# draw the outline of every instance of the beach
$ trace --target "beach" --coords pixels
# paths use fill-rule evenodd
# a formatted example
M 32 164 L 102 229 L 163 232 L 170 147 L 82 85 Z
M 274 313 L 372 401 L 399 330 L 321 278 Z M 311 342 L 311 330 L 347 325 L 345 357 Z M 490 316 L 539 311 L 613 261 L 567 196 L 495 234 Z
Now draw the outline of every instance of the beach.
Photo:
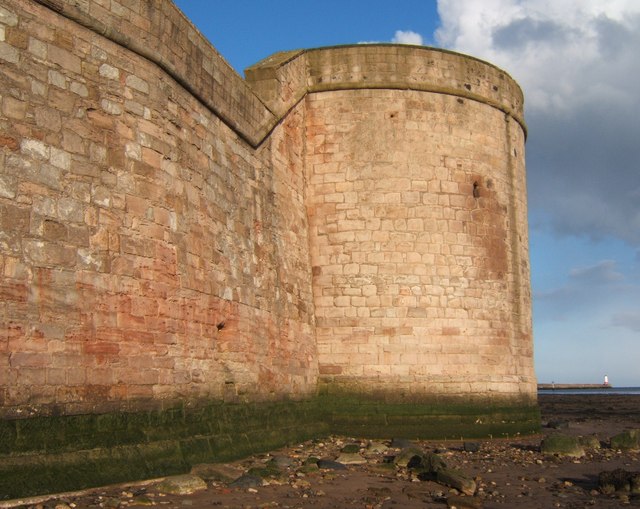
M 611 447 L 611 438 L 631 429 L 640 429 L 640 395 L 580 394 L 565 395 L 552 393 L 539 396 L 542 421 L 541 433 L 536 436 L 467 441 L 410 441 L 402 439 L 373 441 L 351 437 L 328 437 L 222 465 L 202 465 L 193 470 L 193 475 L 166 479 L 162 485 L 156 480 L 89 490 L 81 492 L 1 504 L 45 509 L 108 508 L 142 506 L 173 508 L 268 508 L 333 508 L 348 507 L 374 509 L 381 508 L 525 508 L 640 507 L 640 496 L 624 489 L 612 490 L 599 486 L 599 475 L 619 469 L 630 473 L 640 471 L 640 451 Z M 543 452 L 540 447 L 556 435 L 580 438 L 584 455 L 566 456 Z M 424 465 L 443 464 L 450 471 L 460 476 L 457 480 L 433 473 Z

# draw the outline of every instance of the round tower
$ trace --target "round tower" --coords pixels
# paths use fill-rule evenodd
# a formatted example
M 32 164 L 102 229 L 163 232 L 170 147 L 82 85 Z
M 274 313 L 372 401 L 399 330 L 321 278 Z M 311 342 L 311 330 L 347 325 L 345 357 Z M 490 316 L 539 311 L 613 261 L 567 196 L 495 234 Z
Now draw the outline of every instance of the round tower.
M 392 403 L 464 402 L 513 406 L 535 406 L 536 384 L 533 366 L 524 148 L 523 94 L 514 80 L 497 67 L 468 56 L 430 48 L 389 45 L 362 45 L 307 51 L 306 140 L 307 199 L 320 376 L 326 392 L 379 398 Z

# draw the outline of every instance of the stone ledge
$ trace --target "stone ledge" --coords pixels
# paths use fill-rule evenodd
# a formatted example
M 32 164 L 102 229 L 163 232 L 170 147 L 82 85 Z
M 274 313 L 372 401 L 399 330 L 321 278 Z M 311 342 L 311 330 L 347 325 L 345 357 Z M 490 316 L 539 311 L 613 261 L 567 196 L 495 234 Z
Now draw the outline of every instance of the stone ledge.
M 276 116 L 280 119 L 308 93 L 342 90 L 380 89 L 397 90 L 410 90 L 449 95 L 486 104 L 501 111 L 515 119 L 526 134 L 527 130 L 523 111 L 524 99 L 520 87 L 506 72 L 491 64 L 473 57 L 437 48 L 391 44 L 361 44 L 329 47 L 276 53 L 245 70 L 246 81 Z

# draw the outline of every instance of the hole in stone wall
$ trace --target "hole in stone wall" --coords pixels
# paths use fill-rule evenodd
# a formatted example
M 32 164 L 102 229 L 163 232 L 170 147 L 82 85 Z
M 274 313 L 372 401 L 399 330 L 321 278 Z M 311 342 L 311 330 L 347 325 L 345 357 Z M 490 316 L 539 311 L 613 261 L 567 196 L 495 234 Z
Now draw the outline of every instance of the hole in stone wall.
M 480 195 L 479 184 L 476 180 L 473 184 L 473 197 L 475 198 L 479 198 Z

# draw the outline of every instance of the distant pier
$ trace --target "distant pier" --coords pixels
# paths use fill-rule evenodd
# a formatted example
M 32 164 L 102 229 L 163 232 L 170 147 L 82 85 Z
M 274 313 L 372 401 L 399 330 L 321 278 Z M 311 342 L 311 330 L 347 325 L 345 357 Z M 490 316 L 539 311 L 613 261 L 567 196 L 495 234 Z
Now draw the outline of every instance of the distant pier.
M 543 383 L 537 385 L 538 390 L 580 390 L 607 389 L 611 389 L 612 385 L 608 383 L 596 384 L 572 384 L 550 383 Z

